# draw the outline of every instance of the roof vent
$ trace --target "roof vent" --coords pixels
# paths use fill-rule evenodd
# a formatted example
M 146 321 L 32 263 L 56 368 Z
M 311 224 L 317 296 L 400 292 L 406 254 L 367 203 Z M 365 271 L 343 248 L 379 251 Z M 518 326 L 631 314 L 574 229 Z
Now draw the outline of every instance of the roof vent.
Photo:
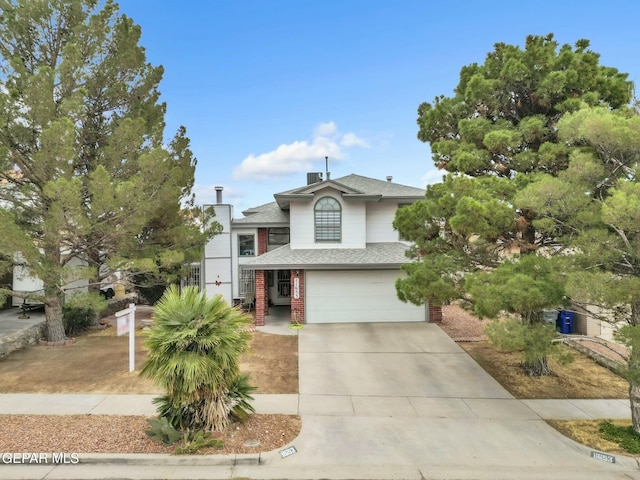
M 323 176 L 322 172 L 310 172 L 308 173 L 307 174 L 307 185 L 310 185 L 318 182 L 322 182 Z
M 387 182 L 392 182 L 393 178 L 393 176 L 387 176 L 386 178 Z

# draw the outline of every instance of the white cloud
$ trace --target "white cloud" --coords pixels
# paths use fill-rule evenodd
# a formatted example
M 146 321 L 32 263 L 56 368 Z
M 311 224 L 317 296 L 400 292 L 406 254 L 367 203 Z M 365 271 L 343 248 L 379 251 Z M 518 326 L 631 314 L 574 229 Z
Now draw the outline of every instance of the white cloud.
M 330 122 L 324 123 L 319 124 L 316 128 L 316 136 L 321 136 L 328 137 L 334 135 L 337 131 L 337 127 L 335 122 L 331 121 Z
M 350 132 L 342 135 L 334 122 L 330 121 L 316 126 L 312 140 L 298 140 L 288 144 L 282 144 L 272 151 L 256 155 L 252 154 L 246 157 L 233 172 L 233 178 L 237 180 L 241 179 L 258 180 L 272 179 L 298 173 L 312 171 L 316 162 L 324 162 L 324 157 L 328 156 L 331 160 L 342 160 L 347 155 L 343 149 L 353 147 L 366 147 L 366 142 Z
M 341 142 L 341 145 L 345 147 L 352 147 L 357 146 L 365 148 L 369 148 L 369 144 L 364 140 L 359 137 L 353 133 L 350 132 L 343 135 Z

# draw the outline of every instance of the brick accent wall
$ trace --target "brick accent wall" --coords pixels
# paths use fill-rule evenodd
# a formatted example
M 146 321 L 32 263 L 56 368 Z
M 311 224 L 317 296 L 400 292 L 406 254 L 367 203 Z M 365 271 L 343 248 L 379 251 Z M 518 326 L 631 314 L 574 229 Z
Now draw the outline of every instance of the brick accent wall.
M 267 252 L 268 239 L 267 232 L 267 228 L 258 228 L 258 238 L 257 255 L 261 255 Z
M 265 310 L 264 306 L 266 302 L 265 294 L 266 292 L 266 272 L 263 270 L 256 270 L 255 275 L 256 304 L 255 305 L 255 324 L 258 326 L 265 326 Z
M 430 323 L 442 323 L 442 307 L 439 305 L 435 305 L 431 300 L 428 304 L 428 317 Z
M 291 290 L 290 294 L 291 302 L 291 323 L 299 323 L 304 324 L 305 322 L 305 271 L 303 270 L 291 270 Z M 298 282 L 297 294 L 298 298 L 296 298 L 295 286 L 296 278 Z

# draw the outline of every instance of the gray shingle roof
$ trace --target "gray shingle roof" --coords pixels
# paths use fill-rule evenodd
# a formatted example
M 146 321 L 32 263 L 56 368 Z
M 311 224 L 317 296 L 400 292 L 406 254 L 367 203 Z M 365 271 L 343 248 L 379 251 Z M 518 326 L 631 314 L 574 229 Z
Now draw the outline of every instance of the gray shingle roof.
M 365 248 L 305 249 L 291 249 L 289 244 L 244 262 L 241 267 L 253 269 L 289 269 L 293 268 L 308 269 L 350 269 L 383 268 L 398 268 L 402 264 L 410 261 L 405 254 L 408 248 L 407 244 L 399 242 L 389 243 L 368 243 Z
M 271 202 L 271 203 L 250 209 L 243 212 L 246 216 L 243 218 L 233 220 L 234 225 L 250 226 L 254 225 L 261 226 L 268 224 L 283 224 L 289 225 L 289 211 L 281 209 L 276 202 Z
M 380 195 L 383 197 L 412 197 L 423 198 L 425 194 L 425 189 L 408 186 L 395 183 L 354 174 L 350 175 L 297 188 L 276 194 L 281 195 L 300 194 L 309 191 L 315 190 L 327 183 L 332 183 L 346 187 L 345 192 L 350 193 L 369 195 Z
M 423 198 L 425 194 L 425 189 L 402 185 L 395 183 L 354 174 L 349 175 L 336 179 L 335 182 L 339 183 L 368 195 L 376 194 L 380 194 L 384 197 L 414 197 Z
M 276 198 L 279 196 L 300 195 L 299 198 L 330 183 L 338 188 L 342 188 L 345 194 L 352 198 L 356 198 L 360 195 L 365 196 L 374 196 L 382 198 L 394 198 L 411 200 L 417 200 L 423 198 L 425 193 L 424 189 L 404 185 L 354 174 L 301 187 L 275 194 Z M 288 201 L 283 201 L 280 206 L 276 201 L 248 209 L 243 212 L 245 218 L 234 219 L 234 224 L 246 226 L 284 225 L 289 223 Z

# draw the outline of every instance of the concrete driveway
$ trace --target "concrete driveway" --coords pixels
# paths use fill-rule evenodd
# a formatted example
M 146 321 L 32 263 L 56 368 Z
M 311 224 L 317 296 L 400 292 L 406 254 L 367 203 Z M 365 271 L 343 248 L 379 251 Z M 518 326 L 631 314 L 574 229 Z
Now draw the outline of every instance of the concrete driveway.
M 294 443 L 297 453 L 282 459 L 277 451 L 263 455 L 260 478 L 270 478 L 270 474 L 290 479 L 305 478 L 307 471 L 322 472 L 322 478 L 395 478 L 554 479 L 629 478 L 629 470 L 638 473 L 637 465 L 621 462 L 612 465 L 590 458 L 590 451 L 556 432 L 525 404 L 515 399 L 487 374 L 436 325 L 423 323 L 401 324 L 330 324 L 305 326 L 299 333 L 299 367 L 300 385 L 299 410 L 303 420 L 302 432 Z M 243 476 L 240 468 L 234 473 Z

